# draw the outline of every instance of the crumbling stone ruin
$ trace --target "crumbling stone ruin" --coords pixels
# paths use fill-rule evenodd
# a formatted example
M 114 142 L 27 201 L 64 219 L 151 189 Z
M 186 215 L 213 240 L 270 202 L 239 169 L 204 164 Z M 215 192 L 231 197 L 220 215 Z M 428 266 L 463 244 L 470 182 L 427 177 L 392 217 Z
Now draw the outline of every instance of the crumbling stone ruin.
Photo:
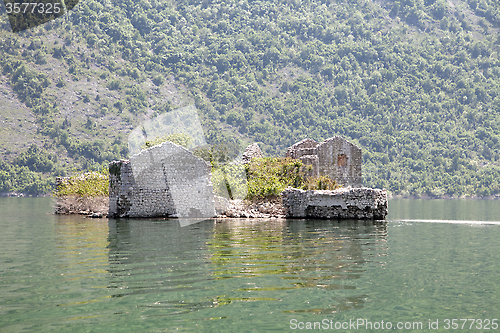
M 160 145 L 147 149 L 127 160 L 110 162 L 109 217 L 212 217 L 216 215 L 216 208 L 210 176 L 210 165 L 195 156 L 185 148 L 166 141 Z M 361 148 L 339 137 L 334 137 L 319 143 L 308 138 L 295 144 L 288 149 L 286 156 L 300 160 L 306 164 L 312 166 L 311 175 L 316 176 L 326 175 L 345 187 L 332 191 L 307 191 L 289 188 L 282 193 L 282 204 L 271 206 L 272 212 L 267 211 L 269 207 L 259 206 L 258 213 L 267 216 L 294 218 L 361 219 L 385 219 L 387 212 L 387 194 L 385 190 L 361 188 Z M 256 143 L 246 148 L 242 161 L 247 163 L 253 158 L 262 157 L 262 152 Z M 233 216 L 229 202 L 223 203 L 218 200 L 217 213 Z M 234 210 L 242 213 L 237 216 L 247 217 L 248 207 Z
M 316 177 L 321 176 L 327 176 L 331 179 L 344 186 L 361 187 L 362 181 L 362 174 L 361 170 L 362 158 L 362 153 L 360 148 L 344 139 L 340 137 L 336 136 L 319 143 L 311 139 L 305 139 L 289 147 L 286 153 L 286 157 L 290 157 L 296 159 L 300 159 L 304 164 L 313 166 L 310 176 Z
M 264 156 L 260 148 L 257 143 L 253 143 L 253 144 L 248 146 L 245 150 L 242 156 L 242 163 L 245 164 L 249 164 L 252 159 L 257 158 L 263 158 Z
M 287 188 L 282 194 L 282 201 L 286 216 L 289 218 L 310 218 L 333 219 L 367 219 L 384 220 L 388 212 L 387 191 L 385 190 L 368 188 L 343 188 L 331 191 L 325 190 L 307 191 L 291 188 Z
M 203 160 L 193 155 L 189 150 L 170 142 L 165 142 L 161 144 L 142 151 L 138 154 L 132 156 L 130 160 L 112 161 L 109 166 L 110 175 L 109 194 L 109 217 L 194 217 L 207 218 L 215 216 L 213 189 L 210 177 L 211 172 L 210 165 Z

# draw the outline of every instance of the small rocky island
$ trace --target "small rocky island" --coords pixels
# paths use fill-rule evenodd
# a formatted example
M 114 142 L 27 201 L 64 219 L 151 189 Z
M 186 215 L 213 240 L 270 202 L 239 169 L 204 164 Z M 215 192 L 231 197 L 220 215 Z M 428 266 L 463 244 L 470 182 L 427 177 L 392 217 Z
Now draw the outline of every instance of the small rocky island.
M 326 176 L 344 186 L 335 190 L 304 190 L 289 188 L 282 192 L 281 198 L 252 202 L 240 200 L 231 200 L 214 196 L 210 175 L 210 165 L 194 155 L 188 150 L 169 141 L 142 151 L 128 160 L 110 162 L 109 199 L 109 217 L 161 217 L 195 218 L 226 217 L 269 218 L 373 219 L 385 219 L 387 212 L 387 194 L 385 190 L 366 188 L 361 187 L 361 149 L 340 137 L 334 137 L 319 143 L 308 138 L 295 144 L 288 149 L 286 156 L 300 161 L 310 167 L 309 177 Z M 255 143 L 245 150 L 243 163 L 249 163 L 254 158 L 262 157 L 262 153 Z
M 307 179 L 326 179 L 343 186 L 334 189 L 311 190 L 288 187 L 276 195 L 250 200 L 230 200 L 228 195 L 214 195 L 211 165 L 180 145 L 167 141 L 144 150 L 127 160 L 114 161 L 109 164 L 109 181 L 101 185 L 108 189 L 93 192 L 100 193 L 108 192 L 110 195 L 93 197 L 61 195 L 68 184 L 77 182 L 85 183 L 83 187 L 94 189 L 102 182 L 102 176 L 90 173 L 74 178 L 57 178 L 58 193 L 56 207 L 56 214 L 82 214 L 91 217 L 131 218 L 152 217 L 183 218 L 306 218 L 329 219 L 367 219 L 384 220 L 388 211 L 386 190 L 361 187 L 362 181 L 361 166 L 362 156 L 360 148 L 340 137 L 332 137 L 320 143 L 310 139 L 305 139 L 288 148 L 286 155 L 286 161 L 299 161 L 307 170 L 304 175 Z M 251 165 L 252 161 L 264 160 L 262 152 L 257 144 L 252 144 L 244 151 L 240 166 Z

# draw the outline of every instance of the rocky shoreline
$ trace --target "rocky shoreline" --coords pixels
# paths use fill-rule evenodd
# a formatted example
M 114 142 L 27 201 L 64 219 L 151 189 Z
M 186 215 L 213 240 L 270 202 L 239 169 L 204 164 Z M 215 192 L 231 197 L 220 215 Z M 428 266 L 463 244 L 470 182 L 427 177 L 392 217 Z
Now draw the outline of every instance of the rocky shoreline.
M 109 197 L 93 197 L 95 198 L 88 197 L 64 196 L 62 197 L 57 197 L 55 208 L 55 214 L 60 215 L 71 215 L 75 214 L 82 215 L 93 218 L 100 218 L 107 217 L 108 213 L 108 207 Z
M 39 194 L 35 194 L 19 192 L 0 192 L 0 197 L 18 197 L 16 198 L 25 197 L 48 197 L 52 196 L 52 193 Z
M 230 200 L 220 197 L 214 197 L 216 216 L 213 218 L 250 218 L 273 219 L 298 218 L 336 219 L 367 219 L 384 220 L 387 214 L 387 192 L 383 190 L 367 188 L 344 188 L 330 191 L 326 190 L 311 190 L 307 191 L 291 188 L 287 188 L 280 196 L 252 201 L 244 200 Z M 105 197 L 90 198 L 74 197 L 59 197 L 56 204 L 55 214 L 77 214 L 95 218 L 108 217 L 109 198 Z
M 253 202 L 242 200 L 226 200 L 226 205 L 221 209 L 217 209 L 217 218 L 285 218 L 286 216 L 285 211 L 280 198 L 274 198 L 270 200 L 262 200 Z
M 268 218 L 273 219 L 282 218 L 286 218 L 284 208 L 280 200 L 252 202 L 241 200 L 226 200 L 226 205 L 224 210 L 219 210 L 214 218 Z M 86 198 L 64 197 L 58 199 L 55 208 L 55 214 L 60 215 L 82 215 L 91 218 L 107 218 L 108 216 L 107 198 Z

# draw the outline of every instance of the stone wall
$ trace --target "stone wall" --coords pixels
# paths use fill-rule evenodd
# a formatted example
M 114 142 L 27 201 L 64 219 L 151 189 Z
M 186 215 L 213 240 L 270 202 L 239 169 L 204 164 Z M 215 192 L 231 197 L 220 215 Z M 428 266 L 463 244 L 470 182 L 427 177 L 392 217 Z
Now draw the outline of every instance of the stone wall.
M 290 147 L 288 149 L 286 153 L 286 157 L 290 157 L 295 159 L 299 159 L 301 156 L 306 155 L 316 155 L 317 153 L 315 149 L 318 145 L 319 143 L 312 139 L 306 138 L 301 141 L 296 143 Z
M 287 151 L 285 156 L 295 159 L 300 159 L 302 163 L 306 165 L 311 165 L 312 169 L 308 176 L 317 177 L 319 176 L 319 161 L 316 147 L 320 144 L 314 140 L 307 138 L 289 147 Z
M 340 137 L 337 136 L 326 140 L 317 146 L 317 154 L 319 162 L 319 174 L 328 176 L 332 179 L 345 186 L 361 187 L 362 179 L 361 167 L 362 163 L 362 156 L 361 149 L 355 145 Z
M 114 161 L 110 163 L 109 212 L 109 217 L 211 217 L 215 216 L 213 189 L 210 178 L 210 167 L 205 161 L 196 157 L 186 149 L 170 142 L 165 142 L 160 145 L 149 148 L 134 156 L 129 160 Z
M 282 200 L 286 216 L 289 218 L 311 218 L 334 219 L 371 219 L 382 220 L 386 217 L 388 210 L 386 190 L 366 188 L 343 188 L 331 191 L 306 191 L 298 189 L 288 188 L 282 192 Z
M 285 156 L 296 159 L 300 159 L 304 164 L 312 166 L 312 171 L 310 175 L 314 177 L 323 176 L 327 176 L 331 179 L 344 186 L 361 187 L 362 181 L 362 173 L 361 169 L 362 159 L 362 153 L 360 148 L 344 139 L 340 137 L 336 136 L 319 143 L 311 139 L 305 139 L 289 147 Z

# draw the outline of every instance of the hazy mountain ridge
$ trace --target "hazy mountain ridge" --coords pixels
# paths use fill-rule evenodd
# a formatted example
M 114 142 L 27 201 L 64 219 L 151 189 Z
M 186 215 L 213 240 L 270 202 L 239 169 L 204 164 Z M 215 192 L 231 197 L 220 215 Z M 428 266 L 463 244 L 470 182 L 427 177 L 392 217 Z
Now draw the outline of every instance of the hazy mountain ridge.
M 115 158 L 126 157 L 128 132 L 146 119 L 180 106 L 195 103 L 210 143 L 229 142 L 236 149 L 241 149 L 245 142 L 259 141 L 267 154 L 283 154 L 287 146 L 305 137 L 319 140 L 340 134 L 363 147 L 365 185 L 389 188 L 395 195 L 488 195 L 499 193 L 500 60 L 498 54 L 498 4 L 492 1 L 324 1 L 200 1 L 123 1 L 119 2 L 84 0 L 66 17 L 19 35 L 4 32 L 0 35 L 3 53 L 0 101 L 5 108 L 0 115 L 7 125 L 0 130 L 0 154 L 11 166 L 0 166 L 0 191 L 23 190 L 23 186 L 5 182 L 20 173 L 24 162 L 17 157 L 34 143 L 57 158 L 47 175 L 60 175 L 77 167 L 90 168 Z M 17 135 L 19 123 L 27 128 Z M 27 165 L 33 172 L 42 171 L 32 165 Z M 47 184 L 36 187 L 40 192 Z

